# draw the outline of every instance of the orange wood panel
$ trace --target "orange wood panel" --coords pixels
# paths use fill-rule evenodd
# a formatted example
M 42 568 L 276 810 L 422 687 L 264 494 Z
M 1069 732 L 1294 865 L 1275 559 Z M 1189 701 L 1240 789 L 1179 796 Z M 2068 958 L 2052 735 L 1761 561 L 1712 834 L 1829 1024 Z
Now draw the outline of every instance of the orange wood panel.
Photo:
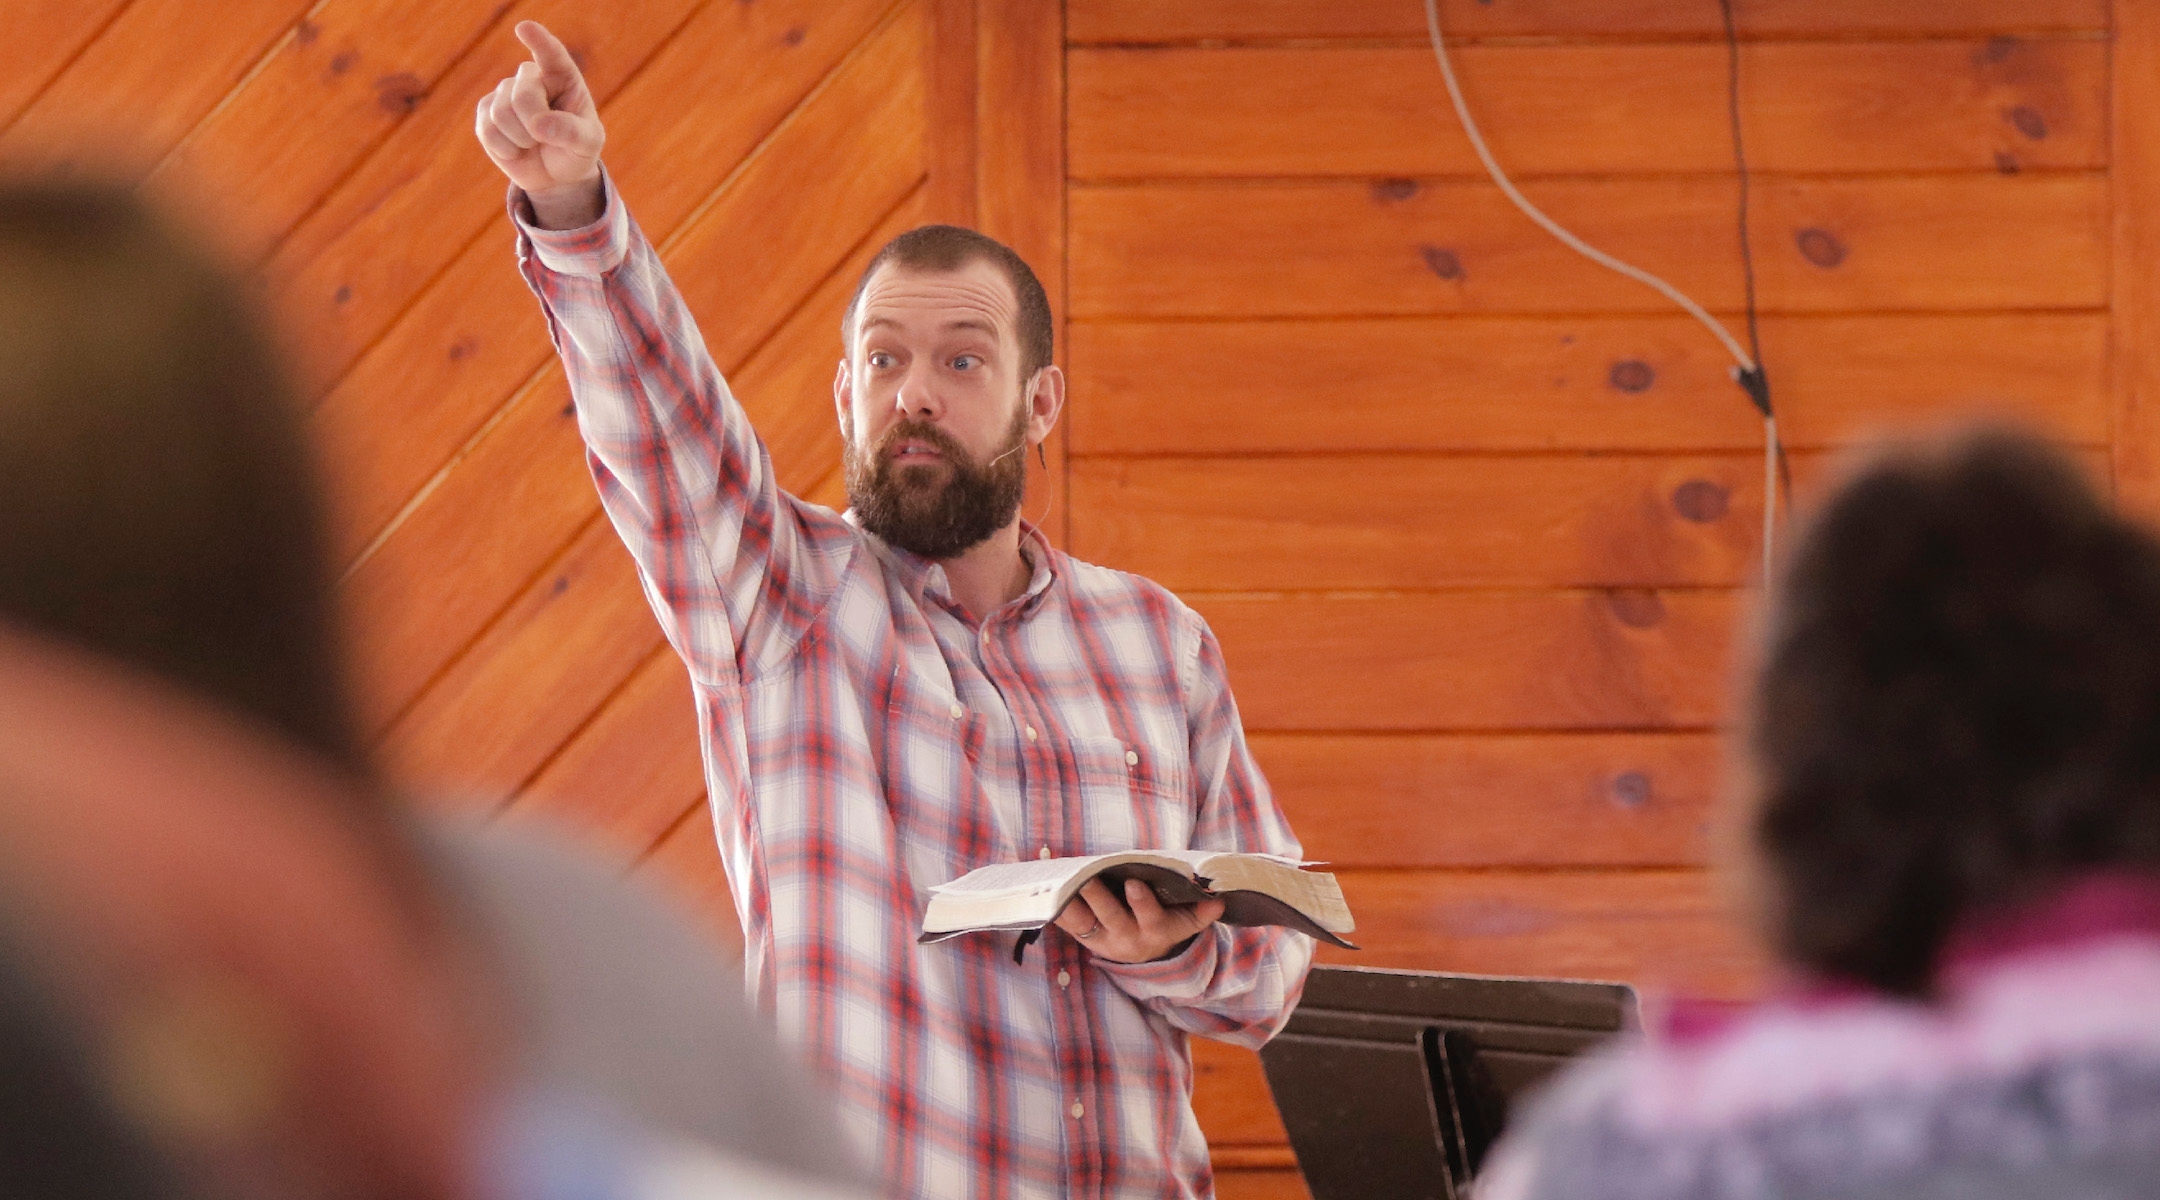
M 437 167 L 472 155 L 450 153 L 471 142 L 472 103 L 480 89 L 471 68 L 498 55 L 469 53 L 476 48 L 515 44 L 504 6 L 447 6 L 433 0 L 330 0 L 317 6 L 236 95 L 203 122 L 159 169 L 155 183 L 249 197 L 246 206 L 226 215 L 224 234 L 247 260 L 255 261 L 396 131 L 388 154 L 412 172 L 412 146 L 429 145 L 428 166 Z M 615 6 L 614 27 L 629 30 L 672 23 L 665 12 L 690 0 L 637 0 Z M 584 49 L 593 23 L 572 20 L 559 30 Z M 600 39 L 602 64 L 627 36 Z M 531 14 L 554 23 L 566 14 L 530 5 Z M 305 136 L 296 128 L 295 113 L 305 114 Z M 393 257 L 377 246 L 377 258 Z
M 1193 1105 L 1211 1147 L 1219 1154 L 1224 1147 L 1282 1145 L 1288 1138 L 1266 1083 L 1259 1057 L 1254 1051 L 1197 1036 L 1190 1041 L 1194 1072 Z
M 1296 1169 L 1260 1169 L 1236 1168 L 1217 1170 L 1215 1174 L 1215 1190 L 1218 1200 L 1309 1200 L 1309 1192 Z
M 1075 180 L 1190 176 L 1483 175 L 1428 48 L 1299 46 L 1294 48 L 1077 50 L 1070 56 L 1070 173 Z M 1748 47 L 1741 67 L 1745 143 L 1752 170 L 1778 173 L 2091 168 L 2106 164 L 2107 46 L 2094 40 L 2051 39 L 2034 41 L 1764 43 Z M 1456 65 L 1474 114 L 1510 175 L 1732 171 L 1734 163 L 1726 104 L 1728 53 L 1722 44 L 1632 44 L 1592 46 L 1511 45 L 1464 48 Z
M 894 27 L 900 54 L 871 53 L 855 60 L 720 195 L 669 253 L 670 269 L 700 320 L 709 348 L 726 369 L 772 330 L 912 192 L 921 178 L 920 60 L 905 24 Z M 531 577 L 596 506 L 558 367 L 549 366 L 538 385 L 527 390 L 355 572 L 352 587 L 371 637 L 369 669 L 362 674 L 368 710 L 382 714 L 400 709 Z M 829 169 L 836 160 L 854 164 L 846 173 Z M 768 253 L 775 244 L 791 247 L 787 255 Z
M 1073 470 L 1073 548 L 1080 556 L 1145 575 L 1175 590 L 1338 589 L 1558 586 L 1599 587 L 1728 586 L 1743 583 L 1758 570 L 1763 484 L 1760 454 L 1711 456 L 1530 457 L 1363 455 L 1322 457 L 1078 460 Z
M 720 862 L 708 808 L 700 797 L 684 818 L 639 866 L 637 875 L 667 889 L 729 948 L 739 954 L 743 943 L 741 924 Z
M 1065 254 L 1066 79 L 1063 40 L 1063 5 L 1030 0 L 977 0 L 977 227 L 1013 247 L 1035 270 L 1049 297 L 1058 328 L 1055 344 L 1060 364 L 1067 354 L 1064 331 L 1068 314 Z M 1070 508 L 1064 497 L 1069 439 L 1062 421 L 1045 442 L 1039 461 L 1048 465 L 1030 473 L 1027 513 L 1054 539 L 1063 540 Z
M 1359 929 L 1349 937 L 1363 948 L 1357 952 L 1321 947 L 1320 962 L 1470 973 L 1617 980 L 1656 992 L 1726 997 L 1752 996 L 1761 988 L 1765 959 L 1710 875 L 1699 870 L 1523 873 L 1504 871 L 1442 872 L 1338 872 Z
M 380 749 L 396 776 L 432 791 L 454 789 L 506 799 L 533 774 L 661 643 L 628 554 L 606 521 L 596 516 L 391 728 Z
M 1701 865 L 1709 858 L 1711 817 L 1719 795 L 1724 745 L 1711 733 L 1408 735 L 1310 735 L 1261 733 L 1250 744 L 1308 857 L 1348 867 L 1607 866 Z
M 497 223 L 501 236 L 474 239 L 323 403 L 317 422 L 341 477 L 336 489 L 339 547 L 348 556 L 372 540 L 425 483 L 500 410 L 502 400 L 552 358 L 544 324 L 511 259 L 509 228 Z M 623 100 L 634 129 L 615 135 L 621 153 L 611 153 L 629 206 L 650 237 L 665 240 L 729 178 L 725 218 L 736 223 L 746 249 L 764 235 L 788 237 L 786 203 L 770 203 L 769 196 L 809 179 L 828 194 L 845 186 L 845 179 L 820 179 L 822 156 L 843 153 L 831 143 L 847 135 L 848 107 L 861 121 L 904 121 L 906 89 L 887 86 L 909 67 L 909 23 L 874 40 L 819 92 L 820 99 L 770 141 L 752 171 L 731 178 L 733 158 L 704 158 L 705 153 L 745 153 L 762 125 L 688 119 L 703 135 L 685 145 L 676 137 L 676 173 L 671 177 L 635 154 L 637 114 L 681 113 L 635 87 Z M 787 314 L 799 296 L 784 288 L 752 295 L 766 310 L 721 326 L 706 321 L 708 344 L 727 370 Z M 790 59 L 774 74 L 793 85 L 790 96 L 813 92 L 817 79 L 802 72 L 824 61 Z M 650 218 L 635 179 L 662 179 Z M 866 192 L 875 192 L 886 157 L 862 163 Z M 832 196 L 833 212 L 855 212 L 855 199 Z M 904 156 L 912 142 L 902 135 L 891 148 Z M 901 162 L 893 171 L 921 171 L 919 162 Z M 758 108 L 747 103 L 741 112 L 762 121 Z M 771 254 L 792 267 L 805 259 Z M 683 171 L 682 162 L 701 162 L 700 171 Z M 879 88 L 902 93 L 879 102 Z M 826 240 L 827 230 L 800 245 Z M 659 64 L 643 80 L 659 78 Z M 491 222 L 506 222 L 497 208 Z M 695 191 L 684 179 L 703 181 Z
M 1071 191 L 1073 317 L 1665 311 L 1670 302 L 1646 287 L 1592 264 L 1539 232 L 1488 183 L 1379 183 L 1182 184 L 1079 187 Z M 2098 308 L 2107 300 L 2109 202 L 2104 180 L 2090 176 L 1944 177 L 1758 182 L 1751 224 L 1763 306 L 1769 311 Z M 1733 187 L 1718 179 L 1540 182 L 1529 192 L 1552 216 L 1594 244 L 1655 271 L 1704 305 L 1731 309 L 1741 301 Z
M 440 87 L 444 106 L 403 128 L 324 201 L 279 248 L 268 269 L 282 304 L 315 332 L 326 370 L 335 376 L 381 338 L 383 354 L 438 359 L 467 339 L 484 343 L 503 309 L 495 304 L 457 313 L 431 312 L 424 323 L 391 326 L 448 266 L 450 290 L 469 295 L 478 289 L 472 275 L 504 276 L 503 182 L 471 140 L 471 105 L 519 62 L 523 49 L 506 31 L 489 35 Z M 606 160 L 650 237 L 664 241 L 862 40 L 890 0 L 772 0 L 760 5 L 707 4 L 655 54 L 651 49 L 670 33 L 679 4 L 632 15 L 564 1 L 530 10 L 563 26 L 576 48 L 590 52 L 589 82 L 601 97 L 610 138 Z M 547 350 L 520 335 L 519 346 Z
M 1187 596 L 1220 637 L 1246 729 L 1270 731 L 1608 729 L 1705 728 L 1723 719 L 1730 678 L 1726 660 L 1741 607 L 1733 594 L 1617 589 L 1579 592 L 1546 591 L 1371 595 Z
M 130 0 L 14 0 L 7 11 L 10 19 L 9 37 L 0 40 L 0 130 L 9 126 L 127 5 Z
M 568 823 L 628 862 L 649 851 L 678 821 L 704 789 L 696 719 L 689 682 L 681 661 L 670 648 L 655 650 L 590 722 L 577 731 L 508 809 L 509 820 L 542 819 Z
M 1188 0 L 1068 0 L 1068 36 L 1076 42 L 1192 41 L 1217 39 L 1426 37 L 1423 6 L 1396 0 Z M 1736 20 L 1747 35 L 1963 34 L 2029 31 L 2106 31 L 2111 20 L 2108 0 L 1811 0 L 1804 4 L 1775 0 L 1735 0 Z M 1723 36 L 1718 6 L 1682 0 L 1442 0 L 1440 17 L 1450 37 L 1603 35 L 1650 36 Z
M 403 711 L 597 510 L 566 383 L 557 368 L 552 368 L 511 402 L 499 425 L 433 487 L 402 524 L 352 570 L 345 580 L 345 593 L 358 621 L 362 649 L 357 677 L 361 710 L 373 727 L 381 728 Z
M 1760 445 L 1761 421 L 1728 375 L 1732 360 L 1699 324 L 1678 315 L 1205 322 L 1078 322 L 1071 327 L 1071 434 L 1074 454 L 1223 454 L 1347 450 L 1747 449 Z M 2105 445 L 2110 437 L 2109 317 L 2095 313 L 1772 318 L 1762 323 L 1763 354 L 1772 381 L 1782 437 L 1795 448 L 1849 443 L 1881 429 L 1979 415 L 2020 420 L 2068 444 Z
M 927 98 L 929 107 L 926 136 L 928 204 L 935 222 L 974 227 L 977 223 L 977 111 L 979 103 L 976 0 L 929 0 L 931 35 L 926 41 Z
M 2135 3 L 2118 5 L 2111 74 L 2115 171 L 2113 314 L 2115 321 L 2115 436 L 2112 471 L 2118 503 L 2149 522 L 2160 519 L 2160 283 L 2155 280 L 2152 264 L 2160 253 L 2160 217 L 2153 199 L 2160 196 L 2160 7 Z
M 149 168 L 228 95 L 275 45 L 289 36 L 311 6 L 303 0 L 228 0 L 218 6 L 216 20 L 206 21 L 200 0 L 134 0 L 62 69 L 0 136 L 0 160 L 88 164 L 133 175 Z M 15 36 L 12 8 L 9 37 Z

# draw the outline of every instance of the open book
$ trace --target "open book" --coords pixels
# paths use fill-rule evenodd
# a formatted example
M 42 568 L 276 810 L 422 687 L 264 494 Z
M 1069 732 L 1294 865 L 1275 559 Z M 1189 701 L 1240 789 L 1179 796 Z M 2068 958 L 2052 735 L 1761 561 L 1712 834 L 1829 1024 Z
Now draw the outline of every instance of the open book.
M 1339 935 L 1354 931 L 1355 925 L 1334 875 L 1301 869 L 1308 864 L 1274 855 L 1181 850 L 1144 850 L 1091 856 L 1026 861 L 985 866 L 933 889 L 919 941 L 936 942 L 968 932 L 994 930 L 1037 930 L 1049 924 L 1089 879 L 1100 877 L 1121 895 L 1126 878 L 1148 882 L 1164 905 L 1184 905 L 1215 897 L 1225 901 L 1224 924 L 1287 927 L 1334 945 L 1355 949 Z

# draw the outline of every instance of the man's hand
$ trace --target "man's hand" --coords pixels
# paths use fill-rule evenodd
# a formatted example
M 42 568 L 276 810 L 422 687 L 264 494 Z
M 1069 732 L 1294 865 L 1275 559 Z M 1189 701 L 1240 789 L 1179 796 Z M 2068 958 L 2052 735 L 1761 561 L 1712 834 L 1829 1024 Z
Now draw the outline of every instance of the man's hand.
M 1163 906 L 1150 886 L 1137 879 L 1125 880 L 1123 903 L 1100 877 L 1089 880 L 1054 922 L 1098 957 L 1117 962 L 1138 963 L 1157 959 L 1218 920 L 1225 909 L 1222 900 L 1212 898 L 1193 905 Z
M 518 23 L 515 34 L 534 56 L 478 102 L 475 131 L 489 158 L 529 197 L 540 226 L 553 229 L 577 228 L 599 219 L 603 203 L 599 156 L 606 136 L 594 100 L 568 50 L 540 23 L 528 20 Z

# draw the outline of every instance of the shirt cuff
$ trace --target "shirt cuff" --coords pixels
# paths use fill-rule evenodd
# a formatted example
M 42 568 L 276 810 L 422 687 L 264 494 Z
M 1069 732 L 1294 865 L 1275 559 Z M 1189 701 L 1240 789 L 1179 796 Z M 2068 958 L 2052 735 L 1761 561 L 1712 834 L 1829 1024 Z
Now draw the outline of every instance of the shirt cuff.
M 601 170 L 602 194 L 602 215 L 584 227 L 566 230 L 540 228 L 526 192 L 514 185 L 509 188 L 507 206 L 520 235 L 520 258 L 536 258 L 548 271 L 566 275 L 601 276 L 614 269 L 623 259 L 630 243 L 628 215 L 618 196 L 604 165 Z
M 1220 925 L 1203 932 L 1184 953 L 1169 959 L 1140 963 L 1122 963 L 1095 957 L 1092 963 L 1129 996 L 1138 1001 L 1190 1002 L 1201 998 L 1215 975 L 1219 959 Z

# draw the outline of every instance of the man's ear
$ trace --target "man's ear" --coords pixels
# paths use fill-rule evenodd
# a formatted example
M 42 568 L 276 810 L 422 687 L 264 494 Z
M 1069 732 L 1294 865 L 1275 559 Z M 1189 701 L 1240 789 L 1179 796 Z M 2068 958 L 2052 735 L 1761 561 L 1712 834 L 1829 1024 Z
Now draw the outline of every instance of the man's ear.
M 851 402 L 850 367 L 847 358 L 842 358 L 838 363 L 833 385 L 833 390 L 837 416 L 844 438 L 848 436 L 851 419 Z
M 1036 373 L 1029 385 L 1025 399 L 1030 409 L 1027 435 L 1030 442 L 1038 445 L 1047 439 L 1061 415 L 1066 395 L 1066 380 L 1060 368 L 1055 365 L 1047 365 Z

